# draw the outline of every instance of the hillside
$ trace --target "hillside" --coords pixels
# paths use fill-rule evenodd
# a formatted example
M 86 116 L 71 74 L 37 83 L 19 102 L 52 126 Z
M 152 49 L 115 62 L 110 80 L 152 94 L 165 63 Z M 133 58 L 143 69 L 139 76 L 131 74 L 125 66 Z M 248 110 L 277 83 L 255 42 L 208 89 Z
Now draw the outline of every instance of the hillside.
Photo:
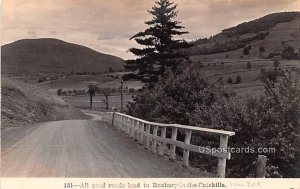
M 193 42 L 195 46 L 191 48 L 189 52 L 193 60 L 197 60 L 199 58 L 242 58 L 244 54 L 243 51 L 244 47 L 250 46 L 250 49 L 248 57 L 268 57 L 273 54 L 280 53 L 285 47 L 290 46 L 294 48 L 298 52 L 300 45 L 300 12 L 284 12 L 280 13 L 274 13 L 255 20 L 243 23 L 229 29 L 225 29 L 220 33 L 208 39 L 200 39 Z M 265 51 L 261 53 L 258 49 L 262 46 L 264 47 Z
M 97 52 L 89 48 L 55 39 L 50 39 L 45 38 L 41 39 L 26 39 L 17 41 L 10 44 L 3 45 L 1 48 L 2 54 L 1 61 L 2 59 L 2 73 L 15 75 L 20 73 L 24 74 L 41 73 L 54 73 L 58 74 L 65 73 L 81 73 L 85 72 L 94 73 L 105 73 L 110 70 L 119 71 L 123 69 L 123 60 L 117 57 Z
M 65 101 L 58 97 L 54 95 L 52 95 L 46 90 L 44 88 L 24 83 L 21 81 L 3 77 L 1 79 L 1 88 L 2 92 L 1 97 L 1 129 L 3 131 L 18 127 L 23 126 L 29 123 L 33 123 L 37 122 L 54 120 L 71 119 L 80 119 L 85 118 L 84 114 L 78 110 L 69 106 Z

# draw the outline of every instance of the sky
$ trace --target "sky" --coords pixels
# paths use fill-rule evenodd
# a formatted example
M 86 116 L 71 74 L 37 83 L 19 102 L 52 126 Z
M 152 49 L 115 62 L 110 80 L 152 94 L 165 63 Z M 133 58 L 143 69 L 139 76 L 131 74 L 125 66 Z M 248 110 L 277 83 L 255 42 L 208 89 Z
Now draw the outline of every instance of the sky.
M 1 15 L 1 41 L 2 45 L 22 39 L 51 38 L 55 38 L 74 43 L 86 46 L 100 52 L 114 55 L 126 59 L 135 58 L 128 50 L 131 46 L 137 46 L 134 40 L 129 40 L 130 37 L 146 28 L 144 22 L 152 18 L 147 12 L 154 4 L 155 0 L 2 0 L 1 4 L 2 8 Z M 214 35 L 225 29 L 236 25 L 242 22 L 252 20 L 274 12 L 291 11 L 300 11 L 300 0 L 170 0 L 178 5 L 178 14 L 177 18 L 189 33 L 181 37 L 189 41 Z

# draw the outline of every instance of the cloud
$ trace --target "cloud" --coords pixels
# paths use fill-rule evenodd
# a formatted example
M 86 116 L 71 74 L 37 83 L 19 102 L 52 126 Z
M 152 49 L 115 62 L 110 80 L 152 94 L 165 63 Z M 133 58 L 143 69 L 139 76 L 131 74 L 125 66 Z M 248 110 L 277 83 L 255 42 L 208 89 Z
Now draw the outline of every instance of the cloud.
M 149 20 L 151 16 L 145 11 L 151 9 L 154 1 L 144 0 L 91 0 L 87 1 L 77 0 L 2 0 L 2 42 L 7 43 L 24 38 L 36 38 L 47 37 L 58 38 L 70 42 L 85 45 L 99 51 L 112 54 L 126 58 L 133 57 L 128 53 L 124 53 L 127 49 L 135 45 L 134 41 L 129 41 L 129 37 L 146 28 L 144 21 Z M 233 26 L 242 22 L 251 20 L 273 12 L 289 10 L 300 10 L 300 5 L 299 0 L 174 0 L 178 5 L 179 14 L 178 18 L 190 33 L 182 37 L 186 39 L 191 40 L 198 38 L 207 37 L 215 34 L 226 28 Z

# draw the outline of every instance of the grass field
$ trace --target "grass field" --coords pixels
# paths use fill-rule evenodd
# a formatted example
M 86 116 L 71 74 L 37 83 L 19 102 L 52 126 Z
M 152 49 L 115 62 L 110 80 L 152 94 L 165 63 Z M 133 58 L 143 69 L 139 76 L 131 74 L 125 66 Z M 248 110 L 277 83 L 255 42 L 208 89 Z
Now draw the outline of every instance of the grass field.
M 82 109 L 89 109 L 90 105 L 90 98 L 87 94 L 86 96 L 69 97 L 65 97 L 63 98 L 75 107 Z M 105 101 L 105 97 L 101 95 L 96 95 L 98 96 L 94 96 L 93 101 L 93 110 L 98 110 L 105 111 L 106 107 Z M 121 106 L 121 96 L 119 95 L 108 96 L 108 101 L 109 109 L 107 110 L 111 111 L 113 107 L 117 107 L 119 110 Z M 123 106 L 125 110 L 127 104 L 132 101 L 132 95 L 124 95 L 123 98 Z
M 262 94 L 262 85 L 259 78 L 260 73 L 263 68 L 267 70 L 274 69 L 274 60 L 266 59 L 205 59 L 201 61 L 202 66 L 201 68 L 203 75 L 207 77 L 210 81 L 216 81 L 222 78 L 224 84 L 227 88 L 231 88 L 241 96 L 252 95 L 258 95 Z M 105 88 L 118 89 L 121 85 L 120 79 L 116 79 L 103 74 L 101 75 L 72 75 L 59 77 L 58 79 L 37 84 L 49 88 L 50 93 L 56 94 L 57 89 L 61 88 L 65 91 L 67 90 L 82 89 L 87 90 L 88 85 L 91 84 L 97 85 L 100 89 Z M 89 95 L 84 96 L 70 97 L 64 97 L 74 106 L 83 109 L 89 108 Z M 280 68 L 284 70 L 289 69 L 300 69 L 300 60 L 280 60 Z M 143 83 L 139 81 L 126 81 L 122 84 L 124 89 L 139 89 L 143 87 Z M 105 110 L 104 96 L 95 96 L 93 105 L 95 110 Z M 121 108 L 121 99 L 120 95 L 109 96 L 109 110 L 113 107 Z M 124 97 L 124 103 L 123 107 L 125 108 L 127 103 L 132 100 L 132 95 L 125 94 Z M 236 79 L 239 75 L 241 78 L 241 83 L 236 83 Z M 200 61 L 195 59 L 191 58 L 195 63 L 200 63 Z M 246 67 L 249 61 L 251 64 L 251 68 Z M 232 83 L 228 83 L 228 78 L 232 78 Z
M 274 69 L 274 60 L 260 59 L 239 60 L 217 59 L 211 60 L 205 60 L 201 61 L 203 74 L 211 81 L 216 81 L 221 78 L 226 87 L 232 88 L 235 91 L 240 95 L 244 96 L 248 94 L 252 95 L 253 94 L 260 95 L 262 90 L 262 85 L 259 79 L 260 72 L 263 68 L 267 70 Z M 280 64 L 279 68 L 284 70 L 293 69 L 300 69 L 300 60 L 279 60 Z M 241 76 L 241 83 L 235 83 L 237 76 Z M 251 69 L 247 68 L 247 64 L 249 61 L 251 64 Z M 227 82 L 228 78 L 232 78 L 232 84 Z

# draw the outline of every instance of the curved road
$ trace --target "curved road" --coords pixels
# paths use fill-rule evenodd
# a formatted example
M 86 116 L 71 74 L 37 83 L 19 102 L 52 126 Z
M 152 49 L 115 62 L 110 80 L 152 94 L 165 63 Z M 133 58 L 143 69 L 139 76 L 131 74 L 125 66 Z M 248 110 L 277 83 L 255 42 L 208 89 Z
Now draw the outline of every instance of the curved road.
M 145 177 L 206 177 L 197 171 L 184 169 L 177 162 L 172 162 L 146 150 L 140 145 L 136 143 L 124 133 L 109 125 L 99 121 L 95 117 L 90 120 L 70 120 L 39 123 L 23 131 L 17 131 L 21 134 L 15 137 L 13 143 L 10 143 L 6 137 L 2 137 L 3 147 L 1 151 L 1 176 L 4 177 Z

